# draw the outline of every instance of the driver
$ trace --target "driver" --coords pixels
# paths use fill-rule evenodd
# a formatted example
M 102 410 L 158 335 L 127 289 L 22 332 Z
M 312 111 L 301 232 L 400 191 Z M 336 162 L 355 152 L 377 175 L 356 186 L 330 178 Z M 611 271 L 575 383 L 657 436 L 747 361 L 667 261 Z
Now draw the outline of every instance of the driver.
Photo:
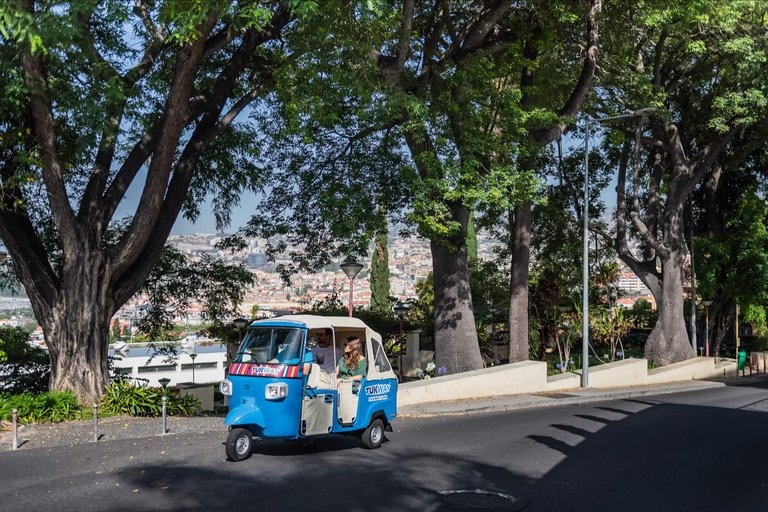
M 333 331 L 329 328 L 322 328 L 315 335 L 317 346 L 310 349 L 315 362 L 319 361 L 321 355 L 323 360 L 320 364 L 321 373 L 319 388 L 326 389 L 332 389 L 334 380 L 336 373 L 336 365 L 342 356 L 342 351 L 334 347 L 333 340 Z

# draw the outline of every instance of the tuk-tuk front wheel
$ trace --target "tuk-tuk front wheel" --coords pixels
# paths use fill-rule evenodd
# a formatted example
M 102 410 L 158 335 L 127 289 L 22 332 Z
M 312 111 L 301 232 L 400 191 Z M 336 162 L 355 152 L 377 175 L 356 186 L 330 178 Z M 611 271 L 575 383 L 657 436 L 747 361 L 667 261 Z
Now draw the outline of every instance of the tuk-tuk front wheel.
M 363 433 L 362 438 L 363 444 L 370 449 L 376 449 L 380 447 L 383 441 L 384 433 L 384 425 L 381 419 L 375 419 Z
M 252 434 L 248 429 L 242 428 L 232 428 L 229 434 L 226 444 L 226 452 L 227 456 L 230 460 L 238 462 L 247 458 L 251 455 L 252 439 Z

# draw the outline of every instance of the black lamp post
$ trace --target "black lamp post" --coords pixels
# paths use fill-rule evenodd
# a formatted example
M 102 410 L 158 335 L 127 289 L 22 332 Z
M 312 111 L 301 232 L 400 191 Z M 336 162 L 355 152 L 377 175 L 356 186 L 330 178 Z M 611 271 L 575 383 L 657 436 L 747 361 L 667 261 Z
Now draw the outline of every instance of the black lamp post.
M 193 352 L 193 353 L 190 354 L 190 358 L 192 359 L 192 363 L 193 377 L 192 383 L 194 384 L 195 382 L 195 360 L 197 356 L 197 354 Z
M 165 377 L 158 380 L 161 385 L 164 390 L 170 382 L 170 379 Z
M 705 309 L 705 353 L 706 357 L 709 357 L 709 341 L 708 336 L 709 330 L 709 326 L 708 307 L 712 304 L 713 300 L 702 300 L 702 304 L 704 305 Z
M 353 286 L 354 280 L 361 270 L 362 270 L 363 266 L 362 264 L 355 262 L 346 262 L 348 263 L 343 263 L 339 266 L 344 272 L 350 280 L 349 308 L 349 316 L 352 317 L 353 315 Z
M 491 304 L 487 308 L 491 315 L 492 325 L 491 337 L 491 341 L 492 343 L 495 339 L 495 314 L 498 310 L 498 309 L 495 305 Z
M 402 354 L 403 350 L 403 319 L 407 314 L 409 310 L 409 307 L 403 304 L 394 307 L 394 311 L 399 320 L 399 376 L 401 383 L 403 376 L 403 358 Z

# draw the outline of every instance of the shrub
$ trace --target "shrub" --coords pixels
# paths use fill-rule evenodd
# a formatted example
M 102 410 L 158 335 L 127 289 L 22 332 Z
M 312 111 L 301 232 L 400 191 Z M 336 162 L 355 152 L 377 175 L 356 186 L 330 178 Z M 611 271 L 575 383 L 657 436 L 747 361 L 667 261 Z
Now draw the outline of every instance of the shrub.
M 0 397 L 0 419 L 10 421 L 12 417 L 12 409 L 18 409 L 19 423 L 48 422 L 55 423 L 80 419 L 83 411 L 75 395 L 67 392 L 60 392 L 52 391 L 38 394 L 24 393 L 15 395 L 5 394 Z
M 198 399 L 190 396 L 180 397 L 172 390 L 148 387 L 144 384 L 134 384 L 124 380 L 114 382 L 107 387 L 101 403 L 105 411 L 111 414 L 127 414 L 133 416 L 158 416 L 162 414 L 162 397 L 165 396 L 167 400 L 166 409 L 168 414 L 175 415 L 193 415 L 201 412 L 201 407 Z
M 47 391 L 50 371 L 50 367 L 48 354 L 44 350 L 28 345 L 29 334 L 22 327 L 2 327 L 0 331 L 0 374 L 7 375 L 7 380 L 0 385 L 0 390 L 8 391 L 13 394 L 24 393 L 39 393 Z

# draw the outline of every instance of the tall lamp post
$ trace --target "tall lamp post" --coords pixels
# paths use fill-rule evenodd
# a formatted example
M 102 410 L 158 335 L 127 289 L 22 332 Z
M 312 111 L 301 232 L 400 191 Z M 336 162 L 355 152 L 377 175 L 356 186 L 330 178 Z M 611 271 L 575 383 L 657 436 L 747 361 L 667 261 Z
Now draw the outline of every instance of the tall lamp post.
M 403 350 L 403 319 L 409 311 L 409 307 L 405 305 L 399 305 L 394 307 L 394 311 L 396 315 L 399 319 L 399 365 L 398 363 L 399 371 L 399 379 L 402 383 L 403 375 L 403 358 L 402 354 Z
M 588 283 L 589 261 L 588 257 L 589 243 L 589 217 L 588 213 L 589 193 L 588 189 L 589 185 L 589 145 L 590 123 L 600 123 L 612 120 L 637 117 L 655 110 L 651 107 L 637 110 L 631 114 L 606 117 L 594 119 L 587 118 L 585 125 L 585 139 L 584 143 L 585 153 L 584 203 L 583 210 L 584 231 L 583 240 L 583 274 L 582 335 L 583 345 L 582 368 L 582 388 L 588 388 L 588 378 L 589 364 L 588 355 L 589 338 Z
M 195 381 L 195 360 L 197 356 L 198 355 L 194 352 L 190 354 L 190 358 L 192 359 L 192 364 L 193 378 L 192 382 L 194 385 Z
M 709 326 L 708 307 L 712 304 L 713 300 L 702 300 L 702 304 L 704 305 L 705 309 L 705 353 L 706 357 L 709 357 L 709 339 L 708 335 L 709 331 Z
M 487 307 L 487 308 L 491 315 L 492 324 L 491 337 L 491 342 L 493 342 L 495 338 L 495 313 L 499 310 L 496 306 L 492 304 Z
M 359 263 L 353 262 L 346 262 L 348 263 L 343 263 L 339 266 L 344 272 L 350 280 L 349 308 L 349 316 L 352 317 L 353 315 L 353 286 L 354 280 L 364 266 Z

